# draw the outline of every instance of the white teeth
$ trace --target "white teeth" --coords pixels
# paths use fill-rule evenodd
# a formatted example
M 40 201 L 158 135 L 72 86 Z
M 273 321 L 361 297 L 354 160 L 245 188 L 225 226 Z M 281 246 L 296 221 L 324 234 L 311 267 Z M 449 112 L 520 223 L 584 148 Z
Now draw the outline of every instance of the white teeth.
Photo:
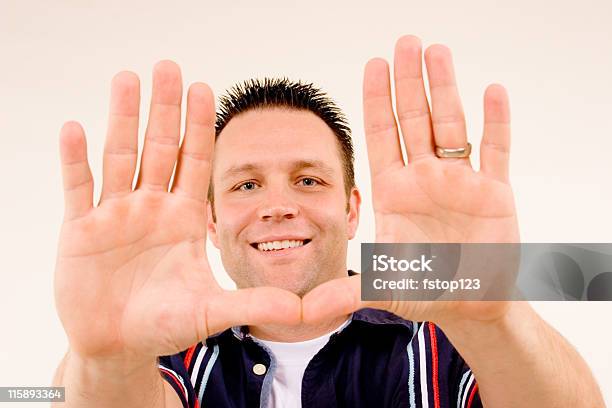
M 285 249 L 299 247 L 304 245 L 304 241 L 300 240 L 284 240 L 280 241 L 274 241 L 259 243 L 257 245 L 258 250 L 263 251 L 267 251 Z

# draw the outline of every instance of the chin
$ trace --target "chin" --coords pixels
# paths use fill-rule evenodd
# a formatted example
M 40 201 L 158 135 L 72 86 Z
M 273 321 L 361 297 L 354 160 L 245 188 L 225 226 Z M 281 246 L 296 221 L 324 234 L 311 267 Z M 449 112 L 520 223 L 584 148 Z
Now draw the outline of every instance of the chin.
M 302 298 L 311 290 L 314 288 L 308 287 L 290 287 L 288 288 L 281 288 L 283 289 L 293 293 L 299 297 Z
M 265 278 L 261 285 L 257 286 L 270 286 L 279 288 L 293 293 L 301 297 L 302 297 L 316 286 L 317 280 L 315 276 L 306 277 L 302 272 L 298 275 L 286 274 L 281 275 L 275 271 L 265 271 L 264 274 Z
M 302 297 L 311 290 L 314 286 L 311 284 L 305 282 L 291 281 L 293 282 L 281 281 L 272 281 L 266 286 L 270 286 L 279 288 L 293 293 L 300 297 Z

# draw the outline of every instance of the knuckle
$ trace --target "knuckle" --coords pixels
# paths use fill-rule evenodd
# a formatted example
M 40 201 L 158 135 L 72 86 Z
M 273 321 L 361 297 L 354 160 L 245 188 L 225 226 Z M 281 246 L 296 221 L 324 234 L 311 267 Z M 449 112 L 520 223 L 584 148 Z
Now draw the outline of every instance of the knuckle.
M 410 121 L 422 119 L 426 118 L 429 119 L 430 115 L 429 111 L 425 109 L 419 108 L 414 109 L 409 109 L 398 112 L 398 118 L 400 121 Z

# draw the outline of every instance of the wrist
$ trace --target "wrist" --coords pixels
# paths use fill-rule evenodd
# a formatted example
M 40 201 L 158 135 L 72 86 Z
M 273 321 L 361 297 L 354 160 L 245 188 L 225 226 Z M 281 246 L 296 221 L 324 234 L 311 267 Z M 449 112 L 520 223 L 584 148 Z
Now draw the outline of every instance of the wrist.
M 446 333 L 456 333 L 460 336 L 465 333 L 472 333 L 477 334 L 494 331 L 500 331 L 509 330 L 517 321 L 517 317 L 524 316 L 528 309 L 531 310 L 527 302 L 493 301 L 462 301 L 458 302 L 450 302 L 450 307 L 446 308 L 438 317 L 434 322 Z
M 145 371 L 149 371 L 157 366 L 157 358 L 132 358 L 124 356 L 85 356 L 73 351 L 69 351 L 66 358 L 66 364 L 76 368 L 85 369 L 95 375 L 114 375 L 124 377 L 130 377 Z
M 122 406 L 126 407 L 140 406 L 163 407 L 163 380 L 159 372 L 156 358 L 148 360 L 133 360 L 117 357 L 85 357 L 69 350 L 63 366 L 62 386 L 66 386 L 66 397 L 67 407 L 87 406 L 91 407 Z
M 541 339 L 533 334 L 540 333 L 545 329 L 541 321 L 527 302 L 507 302 L 507 306 L 504 311 L 493 318 L 486 319 L 478 318 L 466 318 L 449 322 L 445 322 L 440 326 L 451 342 L 475 373 L 488 374 L 489 370 L 496 371 L 506 365 L 511 366 L 517 362 L 512 359 L 505 358 L 512 355 L 526 363 L 531 362 L 535 363 L 540 360 L 537 355 L 531 355 L 537 350 L 541 349 Z

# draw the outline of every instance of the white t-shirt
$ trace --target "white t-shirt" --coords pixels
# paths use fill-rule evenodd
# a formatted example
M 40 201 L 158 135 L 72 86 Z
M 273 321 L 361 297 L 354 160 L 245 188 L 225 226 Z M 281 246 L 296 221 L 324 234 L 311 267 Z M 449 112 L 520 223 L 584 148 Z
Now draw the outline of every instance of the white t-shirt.
M 269 401 L 268 408 L 292 408 L 301 407 L 301 389 L 303 377 L 306 367 L 315 354 L 325 346 L 332 334 L 342 329 L 348 324 L 349 320 L 347 320 L 338 328 L 322 336 L 306 341 L 290 343 L 279 342 L 257 339 L 260 342 L 266 345 L 273 353 L 277 363 L 272 385 L 271 395 Z

